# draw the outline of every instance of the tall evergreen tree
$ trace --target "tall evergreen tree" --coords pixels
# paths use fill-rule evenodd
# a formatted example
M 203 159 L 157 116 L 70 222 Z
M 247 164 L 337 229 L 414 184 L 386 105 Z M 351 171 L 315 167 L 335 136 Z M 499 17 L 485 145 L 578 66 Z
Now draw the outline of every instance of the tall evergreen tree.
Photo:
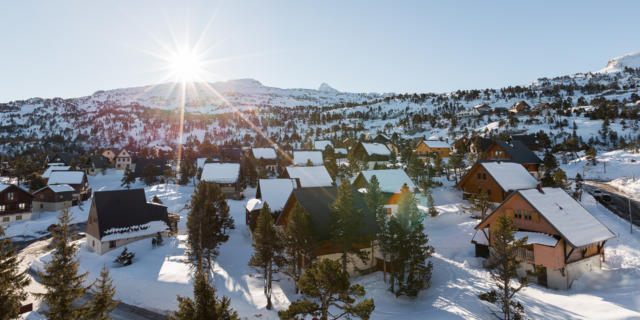
M 87 292 L 87 288 L 82 285 L 87 273 L 78 274 L 78 262 L 76 259 L 77 245 L 71 242 L 72 238 L 69 213 L 69 208 L 63 209 L 58 218 L 59 222 L 52 231 L 52 244 L 54 248 L 51 259 L 44 267 L 44 272 L 38 272 L 38 275 L 47 292 L 39 295 L 41 296 L 49 309 L 44 312 L 48 319 L 54 320 L 61 319 L 82 319 L 86 318 L 87 312 L 87 305 L 78 305 L 76 302 Z
M 382 253 L 385 260 L 388 255 L 389 245 L 390 240 L 388 231 L 388 224 L 390 215 L 388 213 L 384 208 L 384 201 L 383 194 L 378 181 L 377 176 L 373 175 L 370 180 L 367 188 L 367 192 L 364 196 L 364 199 L 370 211 L 375 214 L 378 229 L 376 237 L 379 248 Z M 383 278 L 386 283 L 387 272 L 386 263 L 383 268 Z
M 341 249 L 341 262 L 343 267 L 343 271 L 347 272 L 347 267 L 352 255 L 364 262 L 368 255 L 366 251 L 362 251 L 355 246 L 362 241 L 361 231 L 363 226 L 364 213 L 360 210 L 355 208 L 353 199 L 352 188 L 347 179 L 344 179 L 338 188 L 338 193 L 336 201 L 331 206 L 331 214 L 330 212 L 331 226 L 330 237 L 333 244 L 338 245 Z
M 227 297 L 217 298 L 215 288 L 209 282 L 207 275 L 201 270 L 196 272 L 194 280 L 194 299 L 178 296 L 178 309 L 168 318 L 175 320 L 239 320 L 240 318 L 234 310 L 230 306 L 230 301 Z
M 180 177 L 178 181 L 179 185 L 184 185 L 188 184 L 189 180 L 189 179 L 193 178 L 196 174 L 196 169 L 192 162 L 186 159 L 183 159 L 180 164 L 180 171 L 179 169 Z
M 304 264 L 308 261 L 315 259 L 316 253 L 316 249 L 318 245 L 315 235 L 315 230 L 310 216 L 297 202 L 287 219 L 287 226 L 284 235 L 284 243 L 286 256 L 286 267 L 283 271 L 292 278 L 296 284 L 296 293 L 298 293 L 298 282 L 303 272 Z
M 323 259 L 306 270 L 299 283 L 302 292 L 307 298 L 292 302 L 288 309 L 277 312 L 281 319 L 303 319 L 307 315 L 311 315 L 317 317 L 321 320 L 338 319 L 344 317 L 350 319 L 354 317 L 367 320 L 375 308 L 373 299 L 367 299 L 355 304 L 356 299 L 364 296 L 365 292 L 364 288 L 358 284 L 350 285 L 349 276 L 342 268 L 341 264 L 337 261 Z M 331 314 L 332 310 L 337 310 L 338 314 Z M 297 316 L 304 316 L 300 318 Z
M 27 293 L 23 290 L 31 282 L 26 274 L 26 270 L 19 273 L 19 267 L 21 260 L 17 255 L 14 247 L 13 247 L 10 239 L 0 239 L 0 320 L 13 319 L 18 317 L 21 302 L 27 298 Z M 0 225 L 0 238 L 5 235 L 4 228 Z
M 113 311 L 120 301 L 113 299 L 116 292 L 112 281 L 109 276 L 109 271 L 105 264 L 101 270 L 100 277 L 95 282 L 91 291 L 92 298 L 89 304 L 89 309 L 88 318 L 94 320 L 105 320 L 110 319 L 109 314 Z
M 121 186 L 126 188 L 129 189 L 131 184 L 135 183 L 136 179 L 136 178 L 133 172 L 128 168 L 127 168 L 124 173 L 123 177 L 121 181 Z
M 198 185 L 195 192 L 192 196 L 190 207 L 191 211 L 187 219 L 188 239 L 188 253 L 190 260 L 195 267 L 201 264 L 205 271 L 210 270 L 213 261 L 218 256 L 220 245 L 228 240 L 229 236 L 226 231 L 234 228 L 234 220 L 229 214 L 229 208 L 225 199 L 224 195 L 217 184 L 204 181 L 201 181 Z
M 275 226 L 272 218 L 271 211 L 266 203 L 265 203 L 258 216 L 255 229 L 253 232 L 253 244 L 254 252 L 248 264 L 258 270 L 262 275 L 264 282 L 264 292 L 267 299 L 267 310 L 272 309 L 272 303 L 271 299 L 272 293 L 272 284 L 274 274 L 280 271 L 285 262 L 284 251 L 283 237 L 278 227 Z
M 499 310 L 492 310 L 493 314 L 504 320 L 521 320 L 524 313 L 524 308 L 520 302 L 514 300 L 514 296 L 523 288 L 527 285 L 527 277 L 518 277 L 516 270 L 519 263 L 517 259 L 516 252 L 527 244 L 527 237 L 516 240 L 514 234 L 517 230 L 513 223 L 512 219 L 505 215 L 497 217 L 495 229 L 492 230 L 492 241 L 491 245 L 494 250 L 492 257 L 489 261 L 490 272 L 491 278 L 497 288 L 485 293 L 479 295 L 479 298 L 494 304 L 498 306 Z M 519 279 L 519 283 L 514 286 L 513 279 Z

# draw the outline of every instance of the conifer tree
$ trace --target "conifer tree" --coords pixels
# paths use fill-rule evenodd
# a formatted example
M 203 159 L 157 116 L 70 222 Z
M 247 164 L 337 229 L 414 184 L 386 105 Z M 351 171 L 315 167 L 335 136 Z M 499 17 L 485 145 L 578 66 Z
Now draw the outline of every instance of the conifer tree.
M 364 213 L 360 210 L 355 208 L 353 199 L 352 188 L 347 179 L 344 179 L 338 188 L 337 200 L 331 206 L 331 214 L 330 212 L 331 226 L 330 237 L 332 242 L 341 248 L 341 262 L 343 267 L 343 271 L 347 272 L 347 265 L 350 259 L 350 255 L 354 255 L 364 262 L 368 255 L 366 251 L 359 250 L 356 246 L 362 239 L 361 232 L 363 224 Z
M 402 295 L 415 296 L 422 290 L 428 288 L 430 281 L 432 269 L 432 262 L 425 262 L 433 254 L 434 250 L 432 246 L 428 245 L 428 238 L 424 232 L 424 225 L 423 227 L 424 216 L 418 209 L 413 194 L 405 190 L 401 195 L 398 204 L 398 211 L 396 215 L 391 217 L 389 223 L 390 244 L 391 286 L 390 288 L 397 296 Z
M 195 192 L 192 196 L 190 207 L 191 211 L 187 219 L 188 237 L 188 254 L 191 262 L 196 266 L 201 263 L 205 271 L 209 270 L 218 254 L 220 245 L 228 240 L 229 236 L 226 231 L 234 228 L 234 220 L 229 214 L 229 208 L 225 199 L 224 195 L 217 184 L 204 181 L 201 181 L 198 185 Z
M 364 196 L 364 199 L 370 211 L 375 214 L 378 230 L 376 236 L 378 241 L 378 245 L 385 261 L 388 255 L 389 245 L 389 235 L 388 231 L 389 214 L 384 208 L 384 200 L 377 176 L 373 175 L 370 180 L 368 185 L 367 192 Z M 383 268 L 383 278 L 386 283 L 387 272 L 386 263 Z
M 209 320 L 213 319 L 220 320 L 239 320 L 240 318 L 236 312 L 230 306 L 230 301 L 228 297 L 217 298 L 215 288 L 209 282 L 207 275 L 201 270 L 196 272 L 194 280 L 194 298 L 177 296 L 178 308 L 169 318 L 175 320 Z
M 302 292 L 306 297 L 303 299 L 292 302 L 288 309 L 277 312 L 281 319 L 297 319 L 309 315 L 317 317 L 321 320 L 338 319 L 344 317 L 348 319 L 355 318 L 368 319 L 375 308 L 373 299 L 367 299 L 355 304 L 356 299 L 364 296 L 365 292 L 364 288 L 357 284 L 351 285 L 348 274 L 343 269 L 340 262 L 324 259 L 306 270 L 299 283 Z M 332 310 L 338 310 L 337 314 L 332 314 Z
M 124 173 L 123 177 L 121 181 L 121 186 L 126 188 L 129 189 L 131 184 L 135 183 L 136 179 L 136 178 L 133 172 L 128 168 L 127 168 Z
M 178 184 L 182 185 L 186 185 L 189 181 L 189 179 L 194 177 L 196 174 L 196 169 L 192 162 L 185 159 L 183 159 L 180 164 L 180 177 L 178 181 Z
M 275 273 L 279 272 L 285 262 L 284 253 L 283 237 L 278 228 L 274 224 L 270 209 L 266 203 L 265 203 L 258 216 L 255 229 L 253 233 L 253 244 L 254 252 L 248 264 L 258 270 L 262 275 L 264 283 L 264 292 L 267 299 L 267 310 L 273 309 L 271 300 L 273 277 Z
M 100 276 L 93 285 L 91 292 L 92 298 L 89 304 L 89 309 L 88 318 L 94 320 L 104 320 L 111 319 L 108 314 L 114 310 L 120 301 L 113 299 L 116 292 L 112 281 L 109 276 L 109 271 L 105 264 L 101 271 Z
M 315 232 L 312 221 L 310 216 L 300 205 L 296 203 L 287 219 L 286 229 L 284 233 L 284 244 L 286 256 L 286 267 L 283 271 L 293 279 L 296 284 L 296 294 L 299 289 L 297 284 L 303 272 L 303 268 L 306 261 L 312 261 L 316 255 L 316 249 L 318 245 L 317 241 L 315 237 Z
M 44 267 L 44 272 L 38 272 L 38 275 L 47 292 L 40 295 L 48 307 L 48 310 L 44 312 L 48 319 L 54 320 L 63 319 L 82 319 L 86 318 L 87 309 L 86 305 L 78 305 L 74 303 L 85 294 L 87 290 L 83 285 L 83 281 L 88 273 L 78 274 L 78 269 L 79 265 L 76 259 L 77 245 L 71 242 L 72 238 L 69 213 L 69 209 L 63 209 L 58 218 L 59 222 L 52 231 L 52 244 L 54 248 L 51 260 Z
M 152 202 L 158 204 L 163 204 L 163 203 L 159 198 L 157 195 L 154 195 L 151 201 Z
M 26 274 L 26 270 L 19 273 L 19 267 L 21 260 L 17 255 L 10 239 L 0 239 L 0 285 L 0 313 L 0 320 L 12 319 L 17 318 L 21 302 L 27 298 L 27 293 L 23 290 L 31 282 Z M 4 229 L 0 225 L 0 238 L 5 235 Z
M 489 210 L 492 209 L 492 205 L 490 201 L 487 192 L 481 191 L 480 193 L 472 195 L 468 201 L 472 203 L 471 209 L 475 211 L 479 211 L 481 215 L 480 218 L 483 220 Z
M 527 277 L 518 277 L 516 270 L 519 263 L 517 259 L 516 252 L 527 244 L 527 237 L 516 240 L 514 234 L 517 230 L 513 223 L 512 219 L 505 215 L 497 217 L 495 229 L 492 230 L 492 240 L 491 247 L 495 250 L 490 260 L 490 276 L 497 288 L 485 293 L 478 295 L 480 299 L 494 304 L 498 306 L 499 310 L 492 310 L 492 313 L 498 317 L 505 320 L 515 320 L 522 319 L 524 312 L 524 308 L 520 302 L 514 300 L 514 296 L 523 288 L 527 285 Z M 519 278 L 519 284 L 514 285 L 513 280 Z

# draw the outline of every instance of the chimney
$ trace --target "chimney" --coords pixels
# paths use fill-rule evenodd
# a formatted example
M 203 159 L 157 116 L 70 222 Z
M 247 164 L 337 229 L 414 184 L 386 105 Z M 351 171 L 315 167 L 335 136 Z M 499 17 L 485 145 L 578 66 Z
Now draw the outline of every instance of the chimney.
M 538 183 L 536 187 L 536 188 L 540 193 L 544 194 L 544 191 L 543 191 L 541 183 Z
M 296 185 L 297 187 L 295 188 L 301 188 L 301 185 L 300 178 L 295 178 Z

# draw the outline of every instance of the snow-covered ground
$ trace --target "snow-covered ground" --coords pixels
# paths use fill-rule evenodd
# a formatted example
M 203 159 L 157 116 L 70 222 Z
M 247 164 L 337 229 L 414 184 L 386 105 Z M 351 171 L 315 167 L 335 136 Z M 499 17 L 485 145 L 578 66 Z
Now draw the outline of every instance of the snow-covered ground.
M 446 185 L 433 191 L 434 200 L 441 214 L 434 218 L 428 217 L 425 222 L 425 229 L 436 252 L 431 260 L 434 265 L 431 287 L 414 299 L 398 298 L 388 292 L 380 272 L 353 278 L 365 287 L 368 297 L 374 297 L 376 308 L 371 319 L 421 319 L 427 317 L 438 319 L 491 319 L 486 306 L 476 296 L 490 288 L 489 273 L 481 267 L 481 259 L 474 257 L 474 248 L 470 242 L 478 220 L 470 218 L 462 209 L 467 203 L 462 202 L 460 192 L 452 188 L 453 183 L 444 181 Z M 524 289 L 518 297 L 523 301 L 528 317 L 536 319 L 619 319 L 640 318 L 640 230 L 631 235 L 625 222 L 600 205 L 589 195 L 585 193 L 582 204 L 618 236 L 606 244 L 606 259 L 603 270 L 580 278 L 569 291 L 557 291 L 534 285 Z M 176 306 L 176 295 L 192 295 L 188 266 L 184 258 L 185 236 L 166 238 L 163 246 L 152 250 L 149 238 L 126 246 L 137 255 L 132 266 L 118 267 L 112 262 L 121 250 L 116 250 L 100 256 L 84 248 L 84 240 L 79 240 L 81 272 L 90 271 L 86 283 L 92 283 L 104 264 L 109 267 L 117 289 L 116 297 L 128 303 L 159 311 L 172 311 Z M 230 297 L 234 308 L 245 318 L 277 319 L 277 311 L 267 311 L 261 281 L 247 264 L 252 252 L 250 233 L 244 223 L 244 205 L 246 201 L 229 200 L 231 213 L 235 220 L 236 229 L 231 231 L 229 241 L 223 245 L 214 272 L 218 294 Z M 148 198 L 156 195 L 175 212 L 189 200 L 193 188 L 188 186 L 160 185 L 145 188 Z M 293 283 L 283 275 L 275 285 L 273 301 L 276 310 L 284 308 L 296 298 Z M 94 190 L 119 188 L 120 175 L 111 171 L 108 175 L 92 177 L 91 183 Z M 32 265 L 37 268 L 50 257 L 46 254 L 36 259 Z M 245 195 L 248 200 L 254 195 L 256 189 L 246 189 Z
M 560 166 L 567 174 L 568 178 L 574 178 L 578 172 L 586 179 L 603 180 L 611 180 L 619 178 L 626 177 L 640 176 L 640 154 L 622 150 L 613 150 L 615 151 L 601 152 L 597 154 L 597 165 L 590 164 L 582 151 L 577 159 L 570 161 L 566 164 L 560 164 Z

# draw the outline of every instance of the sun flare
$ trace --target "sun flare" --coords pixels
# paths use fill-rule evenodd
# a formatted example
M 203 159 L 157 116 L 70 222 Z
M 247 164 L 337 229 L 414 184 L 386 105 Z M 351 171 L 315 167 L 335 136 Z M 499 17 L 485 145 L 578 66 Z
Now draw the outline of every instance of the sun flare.
M 191 50 L 180 50 L 168 56 L 169 69 L 172 75 L 178 80 L 182 82 L 192 82 L 201 80 L 204 71 L 202 58 L 195 52 Z

